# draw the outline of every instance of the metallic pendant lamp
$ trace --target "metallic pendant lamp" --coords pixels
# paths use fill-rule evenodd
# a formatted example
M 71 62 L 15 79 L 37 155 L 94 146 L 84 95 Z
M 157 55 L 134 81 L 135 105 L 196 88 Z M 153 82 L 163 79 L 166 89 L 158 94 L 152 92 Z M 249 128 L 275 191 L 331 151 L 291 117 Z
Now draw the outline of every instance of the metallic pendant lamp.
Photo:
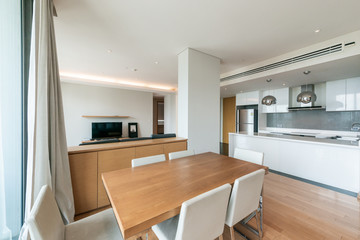
M 268 96 L 263 97 L 261 103 L 264 105 L 271 106 L 269 105 L 276 104 L 276 99 L 275 97 L 271 95 L 266 95 Z M 271 79 L 266 79 L 266 82 L 270 83 L 273 80 Z
M 309 87 L 311 89 L 308 89 L 308 84 L 307 85 L 306 83 L 305 88 L 303 92 L 303 88 L 302 86 L 302 90 L 300 94 L 298 94 L 297 98 L 297 102 L 300 102 L 306 104 L 311 102 L 315 102 L 317 98 L 316 94 L 314 92 L 313 87 Z M 311 71 L 304 71 L 303 73 L 306 75 L 310 74 Z M 311 86 L 313 86 L 312 84 Z

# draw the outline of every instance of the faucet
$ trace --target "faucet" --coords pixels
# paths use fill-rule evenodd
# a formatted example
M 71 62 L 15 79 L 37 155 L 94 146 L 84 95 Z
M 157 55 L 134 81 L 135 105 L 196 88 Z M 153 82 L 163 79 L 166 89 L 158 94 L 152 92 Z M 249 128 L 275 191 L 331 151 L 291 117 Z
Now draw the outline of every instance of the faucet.
M 360 123 L 356 122 L 354 123 L 353 123 L 350 130 L 353 131 L 355 131 L 360 132 Z

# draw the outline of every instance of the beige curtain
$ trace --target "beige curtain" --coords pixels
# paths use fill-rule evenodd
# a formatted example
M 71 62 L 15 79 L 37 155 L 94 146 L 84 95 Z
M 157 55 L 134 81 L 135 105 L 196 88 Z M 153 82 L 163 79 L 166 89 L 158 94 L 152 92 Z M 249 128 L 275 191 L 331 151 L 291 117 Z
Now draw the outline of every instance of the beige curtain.
M 69 164 L 67 151 L 61 89 L 54 32 L 53 15 L 53 5 L 52 0 L 34 0 L 32 32 L 31 42 L 29 84 L 28 101 L 28 149 L 25 218 L 27 217 L 40 190 L 43 185 L 47 184 L 51 187 L 54 194 L 65 223 L 73 222 L 74 213 L 74 205 Z M 25 239 L 26 231 L 27 232 L 24 225 L 22 232 L 21 238 Z

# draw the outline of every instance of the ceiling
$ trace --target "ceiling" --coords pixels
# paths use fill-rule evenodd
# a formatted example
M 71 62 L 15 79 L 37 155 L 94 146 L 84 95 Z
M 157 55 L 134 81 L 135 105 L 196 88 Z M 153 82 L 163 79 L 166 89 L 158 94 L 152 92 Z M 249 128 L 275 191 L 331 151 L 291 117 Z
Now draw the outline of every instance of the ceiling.
M 298 49 L 336 37 L 360 29 L 360 0 L 336 0 L 303 0 L 299 1 L 279 0 L 260 0 L 256 1 L 234 0 L 227 1 L 191 0 L 156 0 L 148 1 L 132 0 L 128 1 L 120 0 L 54 0 L 58 16 L 54 18 L 60 71 L 65 73 L 80 74 L 116 79 L 128 82 L 145 83 L 173 88 L 177 88 L 177 54 L 189 47 L 220 58 L 221 62 L 221 74 Z M 230 96 L 240 89 L 244 90 L 264 88 L 263 80 L 256 79 L 241 86 L 229 86 L 221 90 L 222 96 Z M 290 76 L 284 75 L 282 81 L 280 76 L 279 84 L 283 83 Z M 314 33 L 315 29 L 320 29 L 320 33 Z

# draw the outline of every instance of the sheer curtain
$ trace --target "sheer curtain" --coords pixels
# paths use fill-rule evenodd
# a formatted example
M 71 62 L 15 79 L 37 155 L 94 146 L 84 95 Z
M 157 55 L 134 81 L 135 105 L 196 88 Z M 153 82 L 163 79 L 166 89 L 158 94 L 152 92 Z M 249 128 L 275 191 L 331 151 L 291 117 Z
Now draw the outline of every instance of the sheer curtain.
M 28 215 L 41 187 L 46 184 L 51 186 L 63 218 L 65 223 L 73 222 L 74 213 L 74 205 L 69 164 L 67 152 L 67 148 L 60 81 L 55 40 L 53 18 L 53 5 L 52 0 L 34 0 L 30 58 L 29 84 L 28 99 L 28 148 L 27 175 L 25 207 L 25 220 Z M 23 229 L 22 239 L 26 234 L 26 225 Z

